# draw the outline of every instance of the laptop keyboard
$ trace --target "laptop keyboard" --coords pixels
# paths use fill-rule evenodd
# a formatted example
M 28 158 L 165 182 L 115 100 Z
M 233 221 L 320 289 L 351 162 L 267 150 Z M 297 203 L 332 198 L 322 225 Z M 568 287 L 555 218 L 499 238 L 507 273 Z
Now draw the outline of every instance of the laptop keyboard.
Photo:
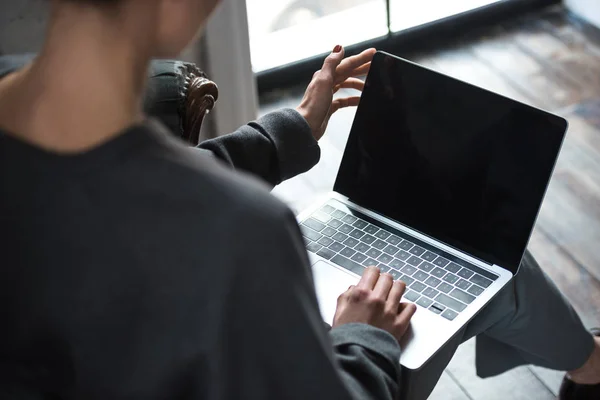
M 382 271 L 391 274 L 395 280 L 401 280 L 406 283 L 407 287 L 403 298 L 449 320 L 453 320 L 492 284 L 498 277 L 477 267 L 460 265 L 442 256 L 442 251 L 427 249 L 377 226 L 328 204 L 315 212 L 300 225 L 306 244 L 307 250 L 344 268 L 361 276 L 367 266 L 377 266 Z

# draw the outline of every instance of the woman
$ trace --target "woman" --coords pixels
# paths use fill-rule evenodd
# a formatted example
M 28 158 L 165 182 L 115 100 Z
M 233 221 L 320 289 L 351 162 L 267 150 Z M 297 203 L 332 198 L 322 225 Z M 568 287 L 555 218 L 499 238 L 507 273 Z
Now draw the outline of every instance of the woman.
M 415 310 L 414 305 L 399 304 L 405 286 L 374 268 L 368 269 L 359 284 L 340 297 L 333 328 L 328 334 L 321 320 L 303 242 L 291 211 L 270 196 L 261 182 L 231 168 L 240 169 L 274 184 L 311 168 L 319 159 L 318 139 L 323 135 L 330 115 L 339 108 L 358 104 L 356 98 L 332 101 L 333 90 L 361 86 L 354 76 L 365 73 L 374 50 L 344 60 L 342 47 L 337 46 L 312 81 L 299 108 L 272 113 L 226 137 L 202 143 L 203 151 L 187 148 L 157 122 L 146 119 L 140 109 L 149 59 L 175 56 L 190 42 L 216 5 L 218 0 L 51 0 L 52 12 L 44 49 L 32 63 L 0 79 L 0 169 L 1 179 L 0 225 L 3 259 L 0 279 L 2 303 L 0 398 L 143 399 L 317 399 L 392 399 L 398 394 L 400 341 Z

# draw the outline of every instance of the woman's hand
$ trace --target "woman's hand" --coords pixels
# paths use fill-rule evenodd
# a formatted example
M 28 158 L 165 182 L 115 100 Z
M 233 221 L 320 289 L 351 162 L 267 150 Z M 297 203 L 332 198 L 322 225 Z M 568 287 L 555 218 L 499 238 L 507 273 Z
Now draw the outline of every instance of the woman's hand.
M 311 128 L 314 137 L 317 141 L 322 137 L 327 127 L 331 115 L 342 108 L 358 105 L 361 96 L 333 99 L 333 95 L 340 89 L 347 88 L 362 91 L 365 83 L 356 77 L 368 74 L 372 59 L 377 50 L 368 49 L 358 55 L 344 59 L 344 49 L 338 45 L 326 59 L 321 70 L 316 72 L 306 91 L 303 99 L 297 110 L 306 120 Z
M 409 303 L 400 303 L 406 287 L 405 283 L 400 281 L 394 281 L 390 274 L 380 274 L 380 270 L 375 267 L 368 267 L 364 272 L 360 282 L 341 295 L 338 299 L 337 307 L 333 322 L 333 327 L 351 323 L 364 323 L 387 331 L 400 341 L 408 329 L 410 321 L 416 310 L 416 305 Z

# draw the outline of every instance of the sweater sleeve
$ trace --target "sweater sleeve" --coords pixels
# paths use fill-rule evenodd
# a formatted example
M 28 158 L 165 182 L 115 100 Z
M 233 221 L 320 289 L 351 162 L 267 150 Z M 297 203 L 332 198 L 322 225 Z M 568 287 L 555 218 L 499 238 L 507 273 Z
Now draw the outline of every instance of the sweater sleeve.
M 287 179 L 291 178 L 312 168 L 320 160 L 320 149 L 317 142 L 313 137 L 309 126 L 302 116 L 293 109 L 284 109 L 267 115 L 240 128 L 234 133 L 202 142 L 198 147 L 210 151 L 220 159 L 236 169 L 243 170 L 261 178 L 272 186 L 276 185 Z
M 252 346 L 255 350 L 252 382 L 269 382 L 268 387 L 261 387 L 261 399 L 281 399 L 294 400 L 317 399 L 331 399 L 381 400 L 398 398 L 400 377 L 400 346 L 390 333 L 364 324 L 349 324 L 337 327 L 328 332 L 322 321 L 318 306 L 311 272 L 301 236 L 291 211 L 286 217 L 275 221 L 263 221 L 260 234 L 254 236 L 264 244 L 246 252 L 248 259 L 262 259 L 261 266 L 253 271 L 252 285 L 249 280 L 239 293 L 243 300 L 238 317 L 245 327 L 252 326 L 252 330 L 247 330 L 245 347 Z M 269 251 L 265 253 L 265 243 L 269 243 Z M 259 314 L 248 310 L 260 310 Z M 255 398 L 248 393 L 248 398 Z

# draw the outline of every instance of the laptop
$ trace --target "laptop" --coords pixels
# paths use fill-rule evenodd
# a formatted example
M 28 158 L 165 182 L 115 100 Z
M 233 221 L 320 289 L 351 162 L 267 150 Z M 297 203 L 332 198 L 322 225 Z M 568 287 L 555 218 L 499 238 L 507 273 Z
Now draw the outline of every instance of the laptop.
M 378 51 L 374 58 L 348 139 L 332 193 L 320 199 L 298 216 L 312 266 L 321 313 L 326 322 L 332 323 L 338 296 L 358 281 L 365 267 L 374 265 L 408 284 L 403 300 L 418 305 L 408 333 L 404 338 L 400 362 L 406 368 L 418 370 L 505 287 L 518 271 L 555 165 L 567 128 L 567 122 L 562 118 L 455 79 L 386 53 Z

